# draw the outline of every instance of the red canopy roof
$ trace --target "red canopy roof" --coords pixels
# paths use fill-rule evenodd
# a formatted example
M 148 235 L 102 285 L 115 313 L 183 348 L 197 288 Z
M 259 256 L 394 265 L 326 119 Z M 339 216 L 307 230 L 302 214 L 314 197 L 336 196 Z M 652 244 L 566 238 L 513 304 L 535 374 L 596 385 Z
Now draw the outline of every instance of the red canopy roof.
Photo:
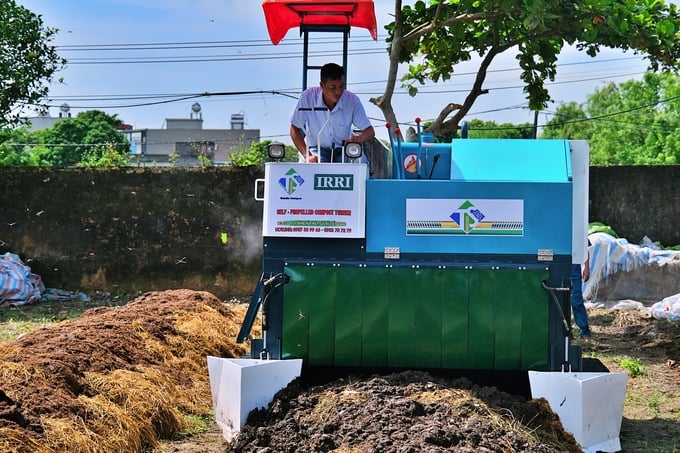
M 374 9 L 373 0 L 355 0 L 351 1 L 337 0 L 264 0 L 262 5 L 271 41 L 276 45 L 282 40 L 290 28 L 306 25 L 323 25 L 342 26 L 346 25 L 368 29 L 373 39 L 377 41 L 377 26 Z

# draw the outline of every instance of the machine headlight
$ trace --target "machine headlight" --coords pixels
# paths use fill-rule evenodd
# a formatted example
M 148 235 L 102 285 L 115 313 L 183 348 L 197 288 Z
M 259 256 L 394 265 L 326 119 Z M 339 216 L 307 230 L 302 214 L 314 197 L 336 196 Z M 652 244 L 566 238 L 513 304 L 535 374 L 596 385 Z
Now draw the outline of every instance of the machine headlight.
M 268 154 L 271 159 L 278 160 L 282 159 L 285 155 L 285 144 L 278 142 L 273 142 L 268 145 L 267 151 L 268 149 Z
M 361 157 L 362 153 L 362 144 L 355 142 L 350 142 L 345 144 L 344 151 L 346 157 L 350 159 L 356 159 Z

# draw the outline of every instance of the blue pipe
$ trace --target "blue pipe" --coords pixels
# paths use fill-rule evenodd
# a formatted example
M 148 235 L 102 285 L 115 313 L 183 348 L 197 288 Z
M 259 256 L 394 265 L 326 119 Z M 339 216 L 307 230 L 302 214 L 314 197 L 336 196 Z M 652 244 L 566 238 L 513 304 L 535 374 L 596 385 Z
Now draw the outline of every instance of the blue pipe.
M 391 128 L 391 124 L 388 122 L 386 126 L 388 132 L 388 136 L 392 150 L 393 169 L 397 174 L 392 176 L 399 179 L 399 170 L 400 166 L 398 154 L 394 140 Z
M 401 148 L 401 134 L 399 129 L 398 127 L 395 131 L 396 136 L 397 140 L 397 144 L 398 152 L 399 156 L 401 156 L 402 149 Z M 399 171 L 399 179 L 405 179 L 404 173 L 403 164 L 400 159 L 400 160 L 401 161 L 397 162 L 397 167 Z

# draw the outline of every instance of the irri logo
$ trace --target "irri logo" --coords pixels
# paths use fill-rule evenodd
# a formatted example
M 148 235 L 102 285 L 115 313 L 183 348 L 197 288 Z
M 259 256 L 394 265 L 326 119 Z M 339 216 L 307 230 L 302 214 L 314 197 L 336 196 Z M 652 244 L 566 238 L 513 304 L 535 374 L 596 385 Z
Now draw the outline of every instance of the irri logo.
M 353 174 L 314 174 L 314 190 L 346 190 L 350 191 L 353 190 L 354 176 Z

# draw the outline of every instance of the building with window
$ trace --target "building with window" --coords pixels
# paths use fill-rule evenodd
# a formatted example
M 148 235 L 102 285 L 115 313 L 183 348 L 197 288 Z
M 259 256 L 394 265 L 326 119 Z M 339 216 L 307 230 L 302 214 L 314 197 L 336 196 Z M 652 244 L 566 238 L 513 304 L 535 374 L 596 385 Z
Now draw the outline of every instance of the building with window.
M 124 134 L 131 144 L 130 149 L 135 158 L 133 164 L 141 164 L 189 166 L 198 166 L 204 164 L 201 155 L 217 165 L 229 164 L 231 152 L 249 148 L 251 144 L 260 140 L 260 129 L 246 129 L 245 114 L 241 112 L 232 114 L 228 126 L 223 129 L 204 129 L 200 103 L 195 103 L 188 118 L 166 118 L 161 129 L 136 129 L 127 124 L 123 124 L 117 129 Z M 33 131 L 52 127 L 60 120 L 71 117 L 70 107 L 66 104 L 62 104 L 58 118 L 47 115 L 28 118 L 29 130 Z
M 138 158 L 141 163 L 153 163 L 158 164 L 173 163 L 180 166 L 201 165 L 201 157 L 208 158 L 217 165 L 230 163 L 230 154 L 235 151 L 249 148 L 251 144 L 260 140 L 260 129 L 245 129 L 245 117 L 243 113 L 232 114 L 230 128 L 220 129 L 204 129 L 202 116 L 199 103 L 195 103 L 192 107 L 192 112 L 189 118 L 165 118 L 165 128 L 159 129 L 135 129 L 128 131 L 124 131 L 131 143 L 131 150 Z

